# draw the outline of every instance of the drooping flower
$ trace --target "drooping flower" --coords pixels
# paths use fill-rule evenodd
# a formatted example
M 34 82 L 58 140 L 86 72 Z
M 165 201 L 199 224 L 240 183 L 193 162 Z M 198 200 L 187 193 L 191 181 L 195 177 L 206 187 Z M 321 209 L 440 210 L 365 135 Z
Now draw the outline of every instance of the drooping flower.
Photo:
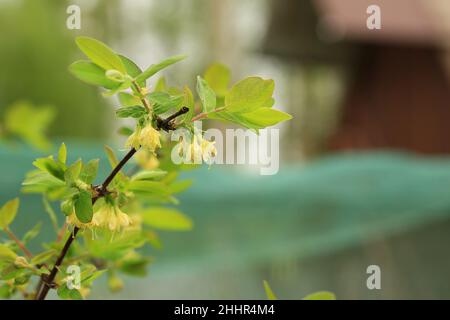
M 69 215 L 68 215 L 66 219 L 66 223 L 70 225 L 75 226 L 81 229 L 90 228 L 94 227 L 93 221 L 86 223 L 81 222 L 77 217 L 75 211 L 74 211 Z
M 129 136 L 126 143 L 126 147 L 131 147 L 137 150 L 142 147 L 149 151 L 153 153 L 155 152 L 157 148 L 161 148 L 160 136 L 160 132 L 155 129 L 149 124 L 142 128 L 138 126 L 135 132 Z
M 194 135 L 191 143 L 190 144 L 182 140 L 180 142 L 176 147 L 176 151 L 180 157 L 184 157 L 184 159 L 196 164 L 201 164 L 202 160 L 208 164 L 212 162 L 217 153 L 216 147 L 214 146 L 215 142 L 212 142 L 205 139 L 200 135 Z
M 151 152 L 154 152 L 157 148 L 161 148 L 160 136 L 160 132 L 155 129 L 149 124 L 142 129 L 140 133 L 139 139 L 141 146 L 145 148 Z
M 141 145 L 140 142 L 140 138 L 141 128 L 138 126 L 135 132 L 132 133 L 128 138 L 126 142 L 125 146 L 129 148 L 139 149 Z
M 205 139 L 202 139 L 201 144 L 202 156 L 204 161 L 209 164 L 209 162 L 210 164 L 217 154 L 217 150 L 214 144 L 215 144 L 215 141 L 212 142 Z
M 127 227 L 131 224 L 131 220 L 129 216 L 125 213 L 117 206 L 109 203 L 105 203 L 104 205 L 100 207 L 98 211 L 95 212 L 92 221 L 95 227 L 104 228 L 108 229 L 111 231 L 119 231 L 123 228 Z

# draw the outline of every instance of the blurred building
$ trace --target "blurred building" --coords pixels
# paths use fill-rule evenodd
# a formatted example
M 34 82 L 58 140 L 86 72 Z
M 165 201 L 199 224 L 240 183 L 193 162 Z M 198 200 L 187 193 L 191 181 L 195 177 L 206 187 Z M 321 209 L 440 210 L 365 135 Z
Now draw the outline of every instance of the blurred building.
M 350 75 L 339 111 L 340 120 L 325 144 L 325 149 L 331 150 L 368 149 L 400 149 L 429 154 L 450 153 L 450 142 L 447 138 L 450 134 L 448 122 L 450 118 L 450 79 L 443 58 L 447 48 L 450 31 L 450 3 L 445 1 L 401 0 L 394 1 L 384 0 L 324 0 L 304 1 L 287 0 L 272 2 L 273 8 L 269 30 L 266 38 L 265 51 L 285 59 L 295 60 L 304 65 L 327 65 L 343 67 Z M 382 26 L 380 30 L 369 30 L 366 25 L 368 6 L 375 4 L 380 7 Z

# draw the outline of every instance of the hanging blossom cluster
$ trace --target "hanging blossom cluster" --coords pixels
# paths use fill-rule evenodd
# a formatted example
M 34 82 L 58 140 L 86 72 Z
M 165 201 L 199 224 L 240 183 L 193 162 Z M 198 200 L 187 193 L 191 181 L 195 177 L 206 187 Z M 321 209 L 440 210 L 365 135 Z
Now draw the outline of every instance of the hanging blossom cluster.
M 105 201 L 105 203 L 100 206 L 97 211 L 95 211 L 92 219 L 89 223 L 84 223 L 79 220 L 74 212 L 69 215 L 66 219 L 66 222 L 70 225 L 85 229 L 88 228 L 101 228 L 108 229 L 112 232 L 117 232 L 122 230 L 132 224 L 132 220 L 129 215 L 123 212 L 119 207 L 119 206 L 109 201 Z

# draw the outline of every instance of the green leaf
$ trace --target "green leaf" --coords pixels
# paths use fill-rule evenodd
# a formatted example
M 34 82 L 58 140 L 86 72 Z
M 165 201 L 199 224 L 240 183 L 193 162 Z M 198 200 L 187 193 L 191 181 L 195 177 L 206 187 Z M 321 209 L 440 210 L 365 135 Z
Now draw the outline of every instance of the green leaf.
M 81 282 L 83 285 L 84 286 L 91 286 L 93 282 L 94 281 L 105 273 L 108 270 L 104 269 L 106 270 L 97 270 L 85 277 L 81 280 Z
M 147 267 L 151 259 L 144 257 L 134 257 L 131 259 L 126 259 L 122 264 L 119 269 L 124 273 L 135 276 L 142 277 L 146 276 L 147 274 Z
M 124 74 L 117 70 L 113 69 L 106 70 L 105 75 L 105 76 L 112 81 L 119 83 L 123 83 L 125 81 L 125 77 Z
M 17 254 L 8 247 L 5 245 L 0 244 L 0 261 L 4 260 L 9 262 L 14 261 L 17 256 Z
M 179 193 L 184 191 L 191 187 L 193 183 L 193 181 L 189 179 L 185 180 L 177 181 L 169 185 L 169 189 L 171 193 Z
M 44 195 L 43 200 L 43 202 L 44 208 L 49 217 L 56 232 L 60 231 L 59 230 L 58 222 L 56 214 L 48 200 Z
M 141 100 L 137 97 L 131 94 L 124 92 L 120 92 L 118 95 L 119 100 L 122 106 L 124 107 L 128 107 L 132 106 L 141 105 Z
M 22 242 L 25 244 L 29 241 L 33 239 L 38 235 L 41 230 L 42 226 L 42 222 L 40 222 L 38 223 L 24 235 L 23 240 Z
M 89 161 L 85 166 L 84 164 L 80 174 L 80 179 L 84 182 L 88 184 L 92 184 L 97 176 L 99 164 L 99 159 L 94 159 Z
M 81 293 L 76 289 L 70 289 L 65 285 L 63 285 L 58 288 L 57 293 L 60 298 L 66 300 L 81 300 L 83 299 Z
M 120 84 L 107 78 L 105 74 L 105 70 L 90 61 L 80 60 L 76 61 L 69 66 L 69 70 L 75 77 L 84 82 L 89 84 L 103 87 L 107 89 L 113 89 L 117 88 Z
M 80 159 L 68 167 L 64 174 L 64 179 L 68 185 L 75 183 L 75 181 L 79 178 L 81 171 L 83 165 L 81 160 Z
M 4 204 L 0 210 L 0 229 L 4 229 L 8 227 L 13 221 L 17 213 L 19 206 L 20 203 L 19 198 L 14 198 L 16 199 L 11 200 Z
M 138 119 L 139 118 L 143 116 L 147 113 L 146 109 L 142 106 L 136 105 L 137 106 L 123 107 L 116 110 L 116 115 L 120 118 L 126 118 L 130 117 Z
M 36 265 L 41 264 L 45 262 L 56 255 L 57 253 L 58 252 L 54 249 L 50 249 L 50 250 L 45 251 L 34 256 L 31 260 L 31 264 Z
M 73 213 L 73 209 L 74 205 L 72 200 L 70 199 L 68 199 L 61 202 L 60 207 L 61 211 L 67 216 Z
M 131 128 L 123 126 L 124 127 L 120 127 L 117 132 L 118 132 L 118 134 L 125 136 L 129 136 L 134 132 Z
M 193 226 L 192 220 L 187 216 L 177 210 L 172 208 L 158 207 L 150 208 L 142 212 L 143 223 L 154 228 L 164 230 L 180 231 L 184 231 L 191 230 Z
M 228 90 L 228 86 L 230 81 L 231 75 L 230 70 L 224 65 L 220 63 L 215 63 L 208 67 L 209 68 L 205 71 L 204 78 L 215 93 L 219 96 L 225 96 Z
M 58 161 L 64 164 L 66 163 L 67 157 L 67 149 L 65 143 L 62 143 L 59 149 L 58 154 Z
M 167 91 L 167 87 L 166 80 L 164 76 L 161 76 L 157 81 L 154 87 L 154 92 L 165 92 Z
M 165 195 L 169 194 L 169 191 L 167 187 L 164 183 L 158 181 L 140 180 L 131 180 L 128 186 L 128 190 L 141 195 Z
M 164 177 L 166 174 L 167 176 L 167 171 L 164 171 L 159 169 L 156 169 L 152 170 L 145 170 L 141 171 L 136 174 L 132 176 L 131 180 L 147 180 L 158 179 Z
M 130 59 L 125 56 L 118 54 L 120 55 L 118 55 L 125 67 L 127 74 L 134 78 L 138 76 L 138 75 L 142 73 L 142 71 L 136 63 Z M 142 83 L 142 86 L 146 85 L 144 84 L 146 83 Z
M 5 121 L 4 126 L 6 132 L 17 136 L 35 148 L 42 150 L 48 150 L 51 146 L 50 141 L 46 138 L 45 133 L 46 129 L 53 120 L 55 116 L 55 108 L 48 106 L 36 107 L 29 103 L 24 101 L 20 101 L 10 106 L 6 112 L 4 120 Z
M 278 300 L 278 299 L 270 287 L 269 283 L 265 280 L 264 279 L 263 283 L 267 298 L 269 299 L 267 300 Z
M 157 114 L 161 114 L 166 112 L 170 110 L 171 109 L 180 107 L 183 101 L 183 97 L 180 95 L 176 96 L 172 96 L 165 92 L 153 92 L 149 94 L 148 93 L 147 97 L 149 101 L 152 105 L 155 113 Z
M 123 82 L 119 84 L 119 86 L 109 91 L 102 92 L 102 95 L 105 97 L 109 97 L 114 95 L 129 88 L 130 88 L 131 84 L 132 84 L 130 80 L 125 78 Z
M 185 86 L 183 90 L 183 105 L 189 108 L 189 111 L 185 114 L 183 119 L 185 123 L 189 123 L 193 117 L 195 112 L 195 100 L 192 92 L 188 86 Z
M 121 59 L 113 50 L 103 43 L 95 39 L 87 37 L 77 37 L 76 42 L 81 51 L 94 63 L 105 70 L 114 69 L 119 71 L 122 73 L 126 73 L 127 71 Z
M 106 145 L 105 144 L 104 149 L 109 161 L 112 168 L 115 168 L 119 162 L 112 149 L 112 148 Z
M 253 128 L 263 128 L 274 125 L 281 122 L 292 119 L 292 116 L 288 114 L 278 110 L 270 108 L 261 108 L 252 112 L 240 114 L 241 119 L 252 125 Z
M 216 96 L 214 92 L 209 86 L 207 82 L 199 76 L 197 78 L 197 92 L 202 103 L 203 108 L 203 112 L 210 112 L 214 110 L 216 106 Z
M 250 77 L 240 81 L 234 85 L 231 89 L 225 96 L 225 107 L 228 112 L 234 112 L 245 113 L 253 111 L 263 107 L 268 108 L 272 107 L 273 103 L 273 99 L 272 97 L 274 89 L 274 80 L 265 80 L 259 77 Z
M 317 292 L 310 294 L 303 298 L 303 300 L 336 300 L 336 297 L 334 293 L 325 291 L 319 291 L 321 292 Z
M 91 194 L 85 190 L 81 190 L 79 194 L 75 197 L 74 202 L 74 206 L 76 215 L 79 221 L 83 223 L 89 223 L 92 219 L 93 214 L 93 210 Z
M 43 171 L 47 172 L 56 178 L 60 180 L 64 181 L 64 170 L 61 164 L 55 161 L 52 156 L 50 156 L 46 158 L 40 158 L 36 159 L 33 163 L 34 166 Z
M 137 82 L 141 82 L 144 81 L 158 72 L 163 69 L 182 60 L 186 58 L 186 56 L 184 55 L 177 55 L 179 56 L 174 56 L 166 59 L 157 64 L 154 64 L 148 67 L 145 71 L 135 78 Z

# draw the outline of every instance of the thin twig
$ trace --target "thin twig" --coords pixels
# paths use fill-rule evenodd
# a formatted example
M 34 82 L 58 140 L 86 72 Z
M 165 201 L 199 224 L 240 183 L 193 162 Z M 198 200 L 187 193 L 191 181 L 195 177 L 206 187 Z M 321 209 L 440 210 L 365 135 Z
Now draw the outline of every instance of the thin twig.
M 192 122 L 205 118 L 209 115 L 207 114 L 219 112 L 225 110 L 225 107 L 220 107 L 210 112 L 206 112 L 200 113 L 195 116 L 191 119 Z
M 33 255 L 26 247 L 25 244 L 20 241 L 8 227 L 7 226 L 4 230 L 7 235 L 14 241 L 25 255 L 30 259 L 34 256 Z

